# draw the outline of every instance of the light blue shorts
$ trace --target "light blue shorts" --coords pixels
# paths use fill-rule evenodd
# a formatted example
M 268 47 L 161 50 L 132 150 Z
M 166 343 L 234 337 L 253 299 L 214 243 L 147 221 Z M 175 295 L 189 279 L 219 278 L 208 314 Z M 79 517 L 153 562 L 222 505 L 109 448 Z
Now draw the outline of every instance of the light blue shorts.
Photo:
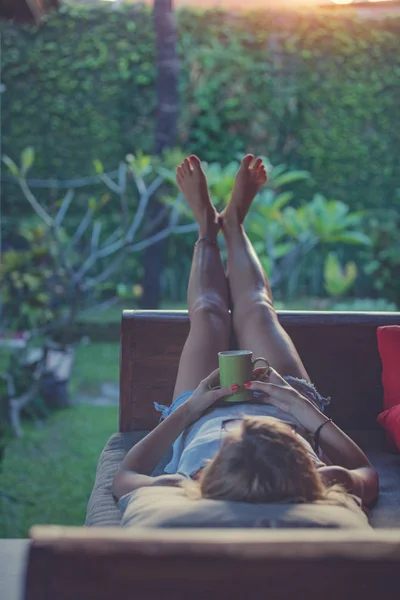
M 324 412 L 326 407 L 330 402 L 330 397 L 323 397 L 317 390 L 314 384 L 303 379 L 290 376 L 284 376 L 285 381 L 308 399 L 322 412 Z M 172 404 L 168 407 L 164 405 L 154 402 L 154 406 L 157 411 L 161 413 L 160 422 L 166 418 L 175 410 L 190 398 L 195 390 L 194 388 L 183 393 L 174 400 Z M 262 396 L 262 392 L 254 392 L 254 396 Z

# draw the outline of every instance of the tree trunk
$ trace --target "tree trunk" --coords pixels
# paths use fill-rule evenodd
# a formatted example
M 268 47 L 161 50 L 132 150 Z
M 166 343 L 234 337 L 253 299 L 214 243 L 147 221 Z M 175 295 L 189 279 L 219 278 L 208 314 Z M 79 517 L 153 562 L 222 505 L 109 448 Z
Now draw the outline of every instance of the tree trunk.
M 0 19 L 4 19 L 8 20 L 12 19 L 18 22 L 33 22 L 31 21 L 39 22 L 44 15 L 52 9 L 59 8 L 60 0 L 1 0 L 0 5 Z
M 177 122 L 179 110 L 178 88 L 179 61 L 176 51 L 177 34 L 174 14 L 171 0 L 154 0 L 153 19 L 156 38 L 157 82 L 157 107 L 154 146 L 153 151 L 155 155 L 160 155 L 167 147 L 174 147 L 176 138 Z M 158 309 L 161 298 L 161 277 L 167 250 L 168 238 L 157 244 L 151 246 L 145 250 L 144 263 L 143 294 L 141 300 L 141 307 L 145 309 Z M 149 219 L 155 218 L 163 206 L 155 195 L 150 202 L 148 208 Z M 164 229 L 166 225 L 165 221 L 159 224 L 157 231 Z

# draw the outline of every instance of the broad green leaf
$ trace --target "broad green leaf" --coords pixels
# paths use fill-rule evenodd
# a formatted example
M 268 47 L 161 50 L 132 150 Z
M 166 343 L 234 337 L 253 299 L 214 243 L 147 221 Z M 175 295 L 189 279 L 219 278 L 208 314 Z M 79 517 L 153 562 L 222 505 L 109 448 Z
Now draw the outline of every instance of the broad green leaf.
M 277 196 L 275 200 L 273 205 L 275 209 L 281 209 L 292 200 L 294 196 L 293 192 L 289 192 L 282 193 Z
M 335 253 L 329 253 L 326 259 L 324 267 L 324 271 L 325 289 L 330 296 L 341 296 L 348 292 L 355 282 L 357 275 L 357 265 L 352 261 L 346 264 L 345 268 L 343 270 Z
M 265 254 L 265 243 L 259 240 L 254 242 L 253 241 L 253 246 L 258 256 Z
M 36 295 L 37 300 L 42 303 L 44 304 L 47 303 L 50 297 L 49 298 L 49 294 L 41 292 Z
M 131 154 L 127 154 L 125 158 L 129 166 L 132 171 L 138 173 L 143 177 L 149 174 L 153 171 L 153 167 L 151 163 L 152 157 L 148 155 L 145 155 L 143 152 L 139 151 L 135 155 Z
M 294 245 L 292 241 L 287 243 L 283 243 L 277 244 L 275 246 L 275 254 L 276 258 L 280 258 L 287 255 L 292 249 Z
M 371 238 L 364 234 L 360 232 L 348 231 L 341 234 L 334 236 L 333 237 L 332 241 L 335 241 L 353 245 L 371 245 L 372 243 Z
M 352 226 L 356 226 L 360 225 L 363 217 L 364 216 L 359 213 L 352 213 L 347 215 L 344 219 L 344 223 L 347 227 Z
M 130 290 L 127 285 L 120 283 L 118 283 L 116 287 L 116 291 L 118 296 L 123 299 L 124 299 L 130 296 Z
M 365 265 L 364 268 L 364 272 L 369 275 L 371 275 L 377 271 L 380 267 L 380 262 L 376 260 L 373 260 Z
M 272 273 L 272 263 L 270 259 L 266 256 L 265 255 L 260 257 L 260 261 L 268 277 L 271 277 Z
M 252 219 L 252 220 L 248 222 L 247 228 L 250 238 L 252 238 L 256 236 L 263 238 L 265 234 L 265 228 L 264 223 L 259 220 L 255 218 Z
M 274 186 L 278 188 L 288 184 L 309 179 L 310 179 L 310 174 L 306 171 L 297 170 L 299 171 L 289 171 L 285 173 L 280 174 L 278 177 L 274 178 Z
M 104 170 L 103 165 L 100 160 L 96 159 L 93 162 L 93 163 L 96 173 L 100 175 L 104 173 Z
M 23 280 L 32 291 L 33 291 L 39 288 L 41 282 L 40 278 L 31 274 L 25 273 L 23 276 Z
M 136 156 L 136 160 L 135 160 L 137 168 L 141 171 L 146 170 L 150 166 L 151 162 L 151 157 L 140 152 L 141 153 L 138 152 Z
M 274 184 L 276 180 L 280 175 L 286 171 L 287 166 L 284 164 L 279 164 L 281 165 L 276 165 L 270 168 L 269 175 L 269 183 Z
M 27 147 L 22 151 L 21 156 L 21 164 L 22 170 L 24 174 L 30 169 L 33 164 L 35 157 L 35 152 L 33 147 Z

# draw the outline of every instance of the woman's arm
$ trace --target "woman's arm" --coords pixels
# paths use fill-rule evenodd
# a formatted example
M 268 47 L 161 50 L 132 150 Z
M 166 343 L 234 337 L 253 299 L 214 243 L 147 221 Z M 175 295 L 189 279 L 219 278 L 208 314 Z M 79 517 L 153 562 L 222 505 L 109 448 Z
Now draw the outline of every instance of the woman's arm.
M 179 407 L 146 436 L 131 448 L 122 462 L 113 479 L 112 492 L 117 499 L 138 488 L 153 485 L 175 485 L 183 476 L 170 475 L 158 477 L 149 476 L 164 455 L 180 434 L 193 422 L 190 404 L 185 403 Z
M 325 423 L 320 432 L 319 443 L 322 450 L 332 462 L 334 464 L 342 466 L 348 469 L 354 469 L 366 466 L 371 466 L 370 462 L 360 447 L 337 426 L 332 422 L 327 422 L 327 418 L 316 406 L 303 396 L 299 395 L 293 403 L 291 414 L 313 435 L 321 425 Z
M 347 491 L 361 498 L 366 506 L 373 504 L 379 492 L 379 484 L 377 474 L 373 467 L 367 466 L 349 470 L 344 467 L 331 465 L 330 466 L 320 467 L 318 471 L 324 482 L 328 487 L 338 483 L 345 487 Z
M 336 483 L 342 483 L 348 490 L 361 498 L 365 504 L 371 504 L 377 497 L 379 490 L 378 476 L 367 457 L 358 445 L 350 438 L 336 425 L 332 422 L 328 422 L 322 428 L 320 432 L 319 444 L 322 450 L 333 464 L 319 470 L 325 482 L 329 484 Z M 313 435 L 320 426 L 327 421 L 327 417 L 312 403 L 293 388 L 277 373 L 272 370 L 270 380 L 278 383 L 250 382 L 249 388 L 265 392 L 267 396 L 266 401 L 272 403 L 293 415 L 303 426 L 307 430 Z
M 150 475 L 166 452 L 184 430 L 197 420 L 205 410 L 219 399 L 233 393 L 232 387 L 227 387 L 215 390 L 211 390 L 209 386 L 214 383 L 219 374 L 218 369 L 204 379 L 186 402 L 177 408 L 164 420 L 160 423 L 146 436 L 130 449 L 113 479 L 112 490 L 115 497 L 119 498 L 123 495 L 140 487 L 155 485 L 174 485 L 184 477 L 178 475 L 165 475 L 158 477 L 151 477 Z
M 322 428 L 320 433 L 319 444 L 324 453 L 328 456 L 333 464 L 319 470 L 325 484 L 341 483 L 350 492 L 360 497 L 366 505 L 372 504 L 378 496 L 379 490 L 379 482 L 378 475 L 365 454 L 357 444 L 332 422 L 328 422 Z M 314 433 L 320 425 L 326 422 L 327 418 L 310 402 L 301 396 L 294 404 L 292 413 L 309 432 Z
M 142 439 L 131 448 L 121 464 L 120 470 L 133 471 L 145 475 L 150 475 L 166 452 L 184 430 L 193 422 L 192 413 L 190 409 L 190 404 L 184 403 L 173 412 Z

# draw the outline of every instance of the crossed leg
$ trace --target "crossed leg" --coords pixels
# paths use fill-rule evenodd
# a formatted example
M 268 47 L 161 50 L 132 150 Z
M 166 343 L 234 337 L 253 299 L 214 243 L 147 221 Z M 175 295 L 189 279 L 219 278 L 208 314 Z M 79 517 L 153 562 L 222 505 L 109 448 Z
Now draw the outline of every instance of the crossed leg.
M 220 220 L 227 247 L 227 274 L 233 306 L 233 326 L 240 349 L 252 350 L 254 358 L 265 357 L 274 369 L 283 376 L 291 375 L 309 380 L 308 374 L 290 337 L 280 324 L 274 306 L 271 288 L 267 277 L 252 245 L 246 234 L 242 223 L 254 197 L 266 179 L 265 172 L 259 159 L 251 168 L 253 157 L 249 155 L 243 159 L 229 205 L 220 215 Z
M 173 401 L 184 392 L 197 387 L 202 379 L 218 367 L 218 352 L 230 349 L 231 317 L 229 310 L 229 292 L 233 303 L 233 325 L 240 348 L 252 350 L 254 357 L 264 356 L 281 375 L 290 375 L 310 379 L 291 339 L 279 323 L 274 307 L 272 293 L 267 277 L 245 232 L 242 224 L 253 199 L 266 179 L 260 159 L 250 168 L 253 158 L 249 154 L 243 161 L 238 173 L 232 197 L 227 209 L 219 216 L 209 198 L 206 179 L 198 159 L 192 155 L 177 168 L 177 179 L 179 187 L 192 209 L 199 226 L 199 237 L 206 236 L 210 240 L 195 247 L 188 289 L 188 308 L 190 323 L 190 331 L 182 352 L 173 397 Z M 226 240 L 228 256 L 226 277 L 216 240 L 220 225 Z
M 202 380 L 218 367 L 218 352 L 229 349 L 231 326 L 231 316 L 229 312 L 229 289 L 217 242 L 219 228 L 218 215 L 210 200 L 205 176 L 198 159 L 193 157 L 184 161 L 177 170 L 178 185 L 192 209 L 199 226 L 199 238 L 206 236 L 210 241 L 201 242 L 195 246 L 191 271 L 188 287 L 188 308 L 190 323 L 190 331 L 181 354 L 177 377 L 173 397 L 173 401 L 182 393 L 197 387 Z

